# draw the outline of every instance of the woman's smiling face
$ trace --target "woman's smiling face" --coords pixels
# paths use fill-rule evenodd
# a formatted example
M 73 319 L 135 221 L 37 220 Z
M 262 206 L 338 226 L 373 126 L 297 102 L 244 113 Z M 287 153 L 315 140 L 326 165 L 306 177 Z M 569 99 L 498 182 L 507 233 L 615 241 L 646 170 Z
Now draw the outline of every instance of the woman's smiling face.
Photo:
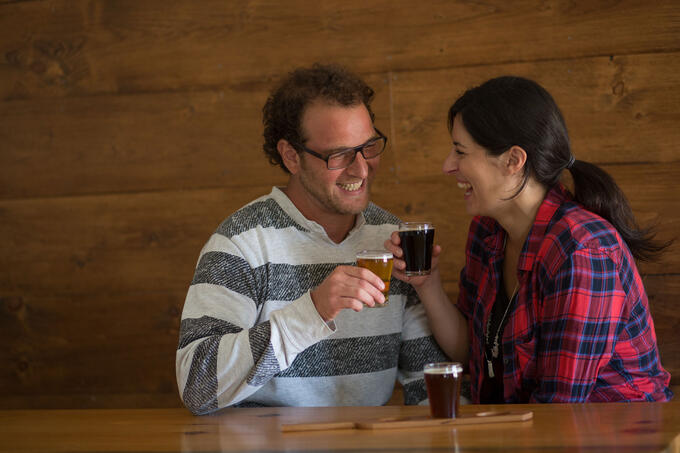
M 454 119 L 452 131 L 452 150 L 445 160 L 443 166 L 444 173 L 454 175 L 459 186 L 464 192 L 466 210 L 471 216 L 479 215 L 493 217 L 501 210 L 505 200 L 513 194 L 512 189 L 513 185 L 508 186 L 509 182 L 503 167 L 504 156 L 494 156 L 488 153 L 486 149 L 477 144 L 464 127 L 460 113 Z

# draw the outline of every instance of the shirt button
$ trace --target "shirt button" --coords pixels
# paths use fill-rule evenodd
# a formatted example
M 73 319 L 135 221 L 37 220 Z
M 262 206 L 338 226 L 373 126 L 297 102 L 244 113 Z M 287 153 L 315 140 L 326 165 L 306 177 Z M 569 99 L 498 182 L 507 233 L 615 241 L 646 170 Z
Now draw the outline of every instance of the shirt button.
M 504 359 L 503 361 L 504 365 L 508 365 L 510 362 L 510 360 L 508 359 Z

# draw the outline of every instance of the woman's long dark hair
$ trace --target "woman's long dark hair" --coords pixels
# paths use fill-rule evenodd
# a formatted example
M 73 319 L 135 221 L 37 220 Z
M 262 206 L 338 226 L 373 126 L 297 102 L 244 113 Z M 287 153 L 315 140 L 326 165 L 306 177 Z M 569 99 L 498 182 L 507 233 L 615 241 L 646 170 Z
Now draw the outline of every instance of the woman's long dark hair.
M 652 260 L 673 242 L 660 243 L 654 240 L 655 233 L 652 228 L 640 228 L 635 220 L 632 210 L 623 192 L 609 174 L 594 164 L 573 158 L 565 121 L 552 96 L 542 87 L 535 82 L 521 77 L 506 76 L 492 79 L 477 87 L 467 90 L 450 108 L 448 114 L 448 129 L 452 132 L 455 116 L 460 115 L 465 128 L 475 141 L 492 155 L 499 156 L 515 145 L 523 148 L 527 154 L 522 183 L 515 196 L 524 188 L 530 175 L 545 187 L 550 188 L 557 184 L 563 170 L 568 169 L 572 174 L 574 185 L 574 199 L 588 210 L 597 214 L 609 221 L 618 231 L 637 260 Z

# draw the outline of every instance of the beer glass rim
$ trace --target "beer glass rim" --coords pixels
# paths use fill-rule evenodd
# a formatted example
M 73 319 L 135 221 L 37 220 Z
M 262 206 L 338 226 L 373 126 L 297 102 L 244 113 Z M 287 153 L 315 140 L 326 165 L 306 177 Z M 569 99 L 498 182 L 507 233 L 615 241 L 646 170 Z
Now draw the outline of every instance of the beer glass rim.
M 425 364 L 423 369 L 424 373 L 433 372 L 430 374 L 440 374 L 449 373 L 453 374 L 457 376 L 463 373 L 463 365 L 459 362 L 433 362 Z
M 432 222 L 423 221 L 421 222 L 410 221 L 408 222 L 401 222 L 399 225 L 399 231 L 409 231 L 428 230 L 436 228 Z
M 366 249 L 360 251 L 356 253 L 356 258 L 373 259 L 389 259 L 393 258 L 393 253 L 386 250 L 376 250 Z

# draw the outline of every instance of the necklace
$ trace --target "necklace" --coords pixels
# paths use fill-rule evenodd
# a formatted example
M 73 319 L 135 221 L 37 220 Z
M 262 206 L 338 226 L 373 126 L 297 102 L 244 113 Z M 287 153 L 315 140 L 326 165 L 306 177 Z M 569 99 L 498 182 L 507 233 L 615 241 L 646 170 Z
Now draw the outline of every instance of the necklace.
M 518 293 L 519 286 L 519 282 L 518 282 L 506 307 L 500 322 L 496 330 L 494 337 L 492 348 L 491 347 L 492 358 L 498 358 L 499 354 L 499 338 L 502 327 L 509 310 L 509 309 Z M 487 364 L 489 377 L 494 379 L 495 375 L 493 368 L 492 359 L 488 357 L 487 348 L 485 345 L 484 350 L 484 354 Z M 485 344 L 489 346 L 489 338 L 491 327 L 491 321 L 492 315 L 490 314 L 487 321 L 485 336 Z

